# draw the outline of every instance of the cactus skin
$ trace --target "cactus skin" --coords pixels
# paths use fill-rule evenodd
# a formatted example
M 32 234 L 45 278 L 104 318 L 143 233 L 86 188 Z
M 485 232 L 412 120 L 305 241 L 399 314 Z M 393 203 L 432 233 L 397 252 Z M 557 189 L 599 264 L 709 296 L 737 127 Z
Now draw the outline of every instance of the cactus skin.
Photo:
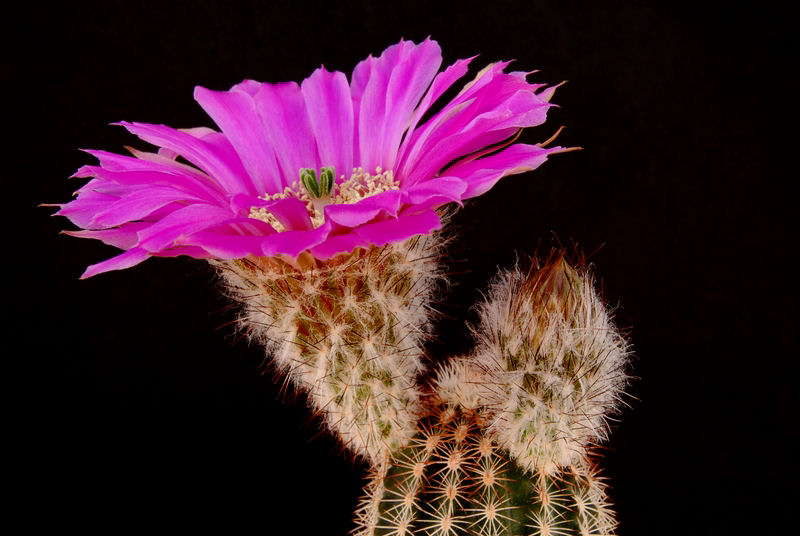
M 403 243 L 363 249 L 325 261 L 309 259 L 254 258 L 215 263 L 230 297 L 242 305 L 239 321 L 241 328 L 272 357 L 279 371 L 285 373 L 294 385 L 310 394 L 309 401 L 313 408 L 352 451 L 376 463 L 384 461 L 387 451 L 407 443 L 413 433 L 421 392 L 416 379 L 422 370 L 422 345 L 430 330 L 432 296 L 442 279 L 438 258 L 444 241 L 441 234 L 414 237 Z
M 612 535 L 616 523 L 605 494 L 605 484 L 587 460 L 560 469 L 554 474 L 530 473 L 499 447 L 488 432 L 487 421 L 480 411 L 454 407 L 440 402 L 431 404 L 428 414 L 419 421 L 416 434 L 409 445 L 395 451 L 388 465 L 374 471 L 365 497 L 357 513 L 357 536 L 436 536 L 457 535 L 502 536 L 558 536 Z

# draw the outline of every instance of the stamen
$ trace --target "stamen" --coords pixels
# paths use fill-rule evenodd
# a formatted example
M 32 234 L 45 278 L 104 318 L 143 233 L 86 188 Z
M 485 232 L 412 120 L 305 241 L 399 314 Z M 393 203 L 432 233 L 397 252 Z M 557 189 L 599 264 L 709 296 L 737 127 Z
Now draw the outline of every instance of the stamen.
M 319 227 L 324 221 L 324 207 L 329 204 L 337 204 L 354 203 L 366 198 L 386 191 L 399 189 L 399 183 L 395 181 L 393 172 L 377 167 L 374 174 L 370 174 L 360 167 L 354 168 L 350 177 L 346 179 L 344 175 L 340 176 L 338 185 L 335 181 L 335 167 L 324 167 L 320 169 L 319 182 L 313 169 L 304 168 L 299 171 L 300 181 L 295 181 L 282 192 L 274 194 L 266 194 L 258 197 L 268 201 L 280 199 L 295 198 L 305 203 L 314 228 Z M 266 222 L 279 232 L 287 230 L 267 208 L 251 207 L 249 217 Z

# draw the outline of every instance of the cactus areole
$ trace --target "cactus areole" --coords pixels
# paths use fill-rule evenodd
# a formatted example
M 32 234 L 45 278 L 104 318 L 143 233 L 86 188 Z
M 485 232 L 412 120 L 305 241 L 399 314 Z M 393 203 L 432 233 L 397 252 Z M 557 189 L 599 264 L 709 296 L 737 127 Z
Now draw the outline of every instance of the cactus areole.
M 87 269 L 83 277 L 131 267 L 151 257 L 185 255 L 209 261 L 216 269 L 225 292 L 239 307 L 239 326 L 251 341 L 263 347 L 278 372 L 307 394 L 312 409 L 351 452 L 371 464 L 371 476 L 356 515 L 357 536 L 561 536 L 612 535 L 617 523 L 591 455 L 593 446 L 608 438 L 608 418 L 620 409 L 629 351 L 584 266 L 572 267 L 561 253 L 543 263 L 499 273 L 478 309 L 481 321 L 472 328 L 476 343 L 472 354 L 452 357 L 432 372 L 423 345 L 432 332 L 433 306 L 447 282 L 440 260 L 446 246 L 440 229 L 447 222 L 448 206 L 485 193 L 501 178 L 535 169 L 551 155 L 571 149 L 516 143 L 520 130 L 544 123 L 555 88 L 528 81 L 526 72 L 505 72 L 508 62 L 488 64 L 447 103 L 439 98 L 467 72 L 471 59 L 459 60 L 442 71 L 439 44 L 429 39 L 419 44 L 403 41 L 359 63 L 350 77 L 321 68 L 301 83 L 269 84 L 246 80 L 225 92 L 196 87 L 195 98 L 220 128 L 175 129 L 162 125 L 121 122 L 132 134 L 157 147 L 154 152 L 131 149 L 132 156 L 90 150 L 100 163 L 81 167 L 75 176 L 91 179 L 58 211 L 81 229 L 66 234 L 103 241 L 124 251 Z

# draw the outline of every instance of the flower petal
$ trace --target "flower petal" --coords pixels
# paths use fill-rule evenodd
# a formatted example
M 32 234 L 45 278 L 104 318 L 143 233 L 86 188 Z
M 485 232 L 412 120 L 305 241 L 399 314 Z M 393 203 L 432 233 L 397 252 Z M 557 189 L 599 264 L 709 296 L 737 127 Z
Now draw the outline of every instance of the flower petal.
M 363 199 L 353 204 L 329 204 L 324 208 L 325 219 L 346 227 L 355 227 L 363 224 L 373 219 L 382 213 L 392 216 L 395 216 L 400 208 L 404 193 L 398 190 L 390 190 Z
M 367 224 L 354 229 L 355 233 L 373 245 L 380 246 L 390 243 L 403 241 L 416 235 L 427 234 L 434 230 L 441 228 L 441 222 L 435 210 L 426 210 L 420 213 L 404 214 L 395 219 Z
M 142 139 L 157 146 L 171 149 L 202 169 L 225 191 L 232 193 L 244 192 L 256 194 L 250 181 L 241 163 L 235 155 L 229 154 L 221 144 L 219 138 L 199 139 L 187 133 L 161 125 L 138 123 L 119 122 L 128 130 Z
M 139 246 L 151 252 L 155 253 L 172 246 L 181 244 L 180 239 L 184 237 L 232 219 L 234 215 L 228 210 L 213 206 L 195 204 L 172 212 L 139 233 L 140 239 Z
M 399 150 L 396 165 L 399 169 L 405 159 L 405 150 L 412 138 L 417 125 L 421 118 L 447 89 L 467 72 L 469 63 L 475 58 L 461 59 L 449 66 L 435 77 L 429 89 L 426 93 L 413 115 L 408 128 L 408 132 Z
M 108 245 L 111 245 L 121 249 L 129 249 L 135 246 L 138 242 L 138 231 L 152 224 L 149 222 L 133 222 L 114 229 L 96 230 L 62 231 L 62 233 L 71 236 L 81 238 L 97 239 Z
M 410 204 L 416 207 L 423 205 L 428 206 L 439 206 L 448 202 L 456 202 L 461 204 L 463 195 L 467 188 L 467 183 L 457 177 L 441 176 L 433 180 L 421 182 L 410 187 L 405 190 L 405 201 Z
M 321 67 L 302 83 L 301 88 L 319 154 L 321 167 L 334 165 L 337 175 L 344 174 L 347 178 L 353 166 L 353 130 L 354 120 L 352 99 L 345 74 L 338 72 L 329 72 Z
M 281 199 L 270 202 L 264 206 L 281 224 L 289 230 L 295 230 L 299 231 L 306 230 L 310 230 L 314 228 L 307 207 L 305 203 L 296 198 L 289 198 L 285 199 Z
M 403 133 L 407 128 L 413 112 L 441 64 L 441 50 L 436 42 L 427 40 L 418 45 L 408 41 L 403 41 L 386 49 L 377 60 L 370 58 L 358 66 L 353 76 L 354 92 L 354 107 L 358 108 L 357 120 L 359 150 L 356 162 L 370 173 L 378 166 L 392 170 Z
M 221 129 L 231 143 L 248 173 L 255 190 L 250 192 L 258 194 L 279 192 L 283 189 L 282 181 L 273 146 L 268 139 L 252 96 L 243 89 L 236 91 L 236 86 L 230 91 L 212 91 L 197 85 L 194 92 L 195 99 Z
M 325 260 L 335 256 L 340 253 L 352 252 L 356 247 L 365 247 L 369 245 L 368 241 L 362 237 L 351 233 L 348 234 L 330 236 L 323 242 L 310 248 L 311 253 L 315 258 Z
M 274 149 L 283 178 L 282 186 L 287 186 L 298 180 L 300 168 L 309 168 L 318 169 L 320 165 L 313 134 L 302 93 L 298 84 L 294 82 L 277 84 L 262 84 L 260 90 L 255 94 L 254 98 L 263 126 Z M 282 187 L 275 192 L 282 191 Z
M 142 248 L 132 248 L 132 249 L 105 261 L 89 266 L 81 276 L 80 279 L 85 279 L 109 271 L 129 268 L 138 264 L 147 259 L 151 255 Z
M 537 145 L 515 144 L 496 154 L 478 159 L 457 164 L 447 170 L 447 174 L 457 176 L 469 184 L 463 195 L 464 199 L 474 197 L 482 194 L 489 190 L 498 180 L 509 175 L 522 173 L 535 169 L 544 162 L 549 154 L 564 151 L 562 147 L 543 148 Z
M 287 231 L 276 233 L 265 238 L 262 244 L 262 254 L 268 256 L 273 256 L 279 254 L 284 254 L 295 257 L 304 251 L 312 248 L 324 242 L 330 233 L 332 226 L 330 222 L 325 222 L 318 228 L 308 231 Z

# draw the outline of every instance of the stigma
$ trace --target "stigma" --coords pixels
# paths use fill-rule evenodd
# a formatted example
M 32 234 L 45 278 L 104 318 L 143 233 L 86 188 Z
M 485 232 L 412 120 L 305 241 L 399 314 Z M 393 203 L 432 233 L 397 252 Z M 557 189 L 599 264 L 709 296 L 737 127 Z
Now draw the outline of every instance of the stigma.
M 349 178 L 340 175 L 338 182 L 334 180 L 335 174 L 335 167 L 322 167 L 318 175 L 314 169 L 304 168 L 299 171 L 299 180 L 284 188 L 283 192 L 258 196 L 267 201 L 282 199 L 295 198 L 305 203 L 314 228 L 319 227 L 325 221 L 324 207 L 330 204 L 352 204 L 371 196 L 391 190 L 399 190 L 399 182 L 395 180 L 393 171 L 376 167 L 374 173 L 369 173 L 361 167 L 354 168 Z M 287 230 L 266 207 L 251 207 L 249 217 L 266 222 L 279 232 Z

